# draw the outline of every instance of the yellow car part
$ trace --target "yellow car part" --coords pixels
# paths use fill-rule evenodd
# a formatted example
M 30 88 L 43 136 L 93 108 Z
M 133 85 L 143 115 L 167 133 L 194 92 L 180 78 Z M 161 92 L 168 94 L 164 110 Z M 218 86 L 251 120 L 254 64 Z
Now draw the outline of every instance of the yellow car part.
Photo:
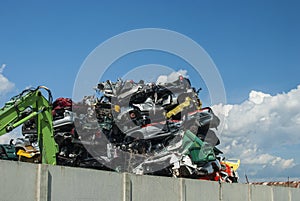
M 239 168 L 240 164 L 240 160 L 239 159 L 235 161 L 237 162 L 231 161 L 224 161 L 224 163 L 230 166 L 230 168 L 231 166 L 234 171 L 235 171 Z
M 27 158 L 31 158 L 40 153 L 38 152 L 31 146 L 27 146 L 26 149 L 27 150 L 21 149 L 19 149 L 17 153 L 18 156 L 21 157 L 22 157 L 22 156 Z
M 166 117 L 169 118 L 172 116 L 177 114 L 183 110 L 183 108 L 188 107 L 190 104 L 191 99 L 190 97 L 186 97 L 184 102 L 180 104 L 173 109 L 166 113 Z

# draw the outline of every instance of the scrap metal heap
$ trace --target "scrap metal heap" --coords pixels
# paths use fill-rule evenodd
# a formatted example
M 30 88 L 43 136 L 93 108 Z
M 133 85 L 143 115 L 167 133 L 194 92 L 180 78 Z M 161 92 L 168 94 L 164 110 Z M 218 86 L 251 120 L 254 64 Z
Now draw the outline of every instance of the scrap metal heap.
M 137 174 L 150 174 L 168 176 L 195 178 L 213 180 L 221 180 L 231 182 L 237 182 L 238 177 L 235 171 L 239 165 L 224 161 L 218 155 L 223 153 L 215 147 L 220 141 L 215 132 L 220 122 L 219 118 L 215 115 L 210 107 L 202 108 L 202 104 L 198 96 L 199 91 L 192 87 L 189 79 L 179 76 L 177 80 L 173 82 L 154 84 L 156 83 L 146 83 L 142 80 L 137 83 L 131 80 L 112 82 L 109 80 L 105 82 L 99 83 L 96 90 L 101 94 L 90 111 L 95 111 L 95 115 L 100 127 L 101 133 L 107 139 L 106 154 L 106 165 L 115 170 L 131 172 Z
M 81 102 L 75 103 L 69 98 L 58 98 L 52 105 L 54 137 L 59 149 L 56 159 L 58 165 L 93 168 L 98 169 L 122 172 L 124 171 L 136 174 L 144 174 L 202 179 L 229 182 L 237 182 L 238 176 L 236 171 L 240 163 L 227 161 L 219 155 L 223 153 L 215 146 L 221 143 L 215 132 L 220 122 L 219 118 L 215 115 L 210 107 L 202 108 L 202 104 L 198 96 L 199 91 L 192 87 L 189 79 L 180 76 L 174 82 L 162 83 L 146 83 L 142 80 L 137 83 L 130 80 L 113 82 L 109 80 L 98 84 L 96 90 L 100 96 L 98 97 L 93 96 L 85 97 Z M 35 130 L 36 126 L 35 118 L 24 123 L 22 128 L 23 140 L 17 139 L 18 147 L 25 147 L 24 143 L 36 144 L 37 139 Z M 0 158 L 8 159 L 7 155 L 9 146 L 2 145 L 0 151 Z M 21 158 L 26 161 L 30 161 L 30 153 Z M 10 159 L 16 160 L 16 157 Z

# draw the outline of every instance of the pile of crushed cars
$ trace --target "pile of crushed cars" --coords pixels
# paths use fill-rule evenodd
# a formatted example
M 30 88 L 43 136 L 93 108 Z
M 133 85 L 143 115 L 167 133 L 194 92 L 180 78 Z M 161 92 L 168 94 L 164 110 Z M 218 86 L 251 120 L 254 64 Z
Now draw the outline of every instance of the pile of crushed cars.
M 134 174 L 192 178 L 228 182 L 238 182 L 238 176 L 236 171 L 240 162 L 225 161 L 221 151 L 216 146 L 221 143 L 215 132 L 220 122 L 219 118 L 215 115 L 210 107 L 203 107 L 198 95 L 199 91 L 192 87 L 189 79 L 179 76 L 176 81 L 165 83 L 145 83 L 144 81 L 136 82 L 129 80 L 124 81 L 119 79 L 115 83 L 109 80 L 98 84 L 96 88 L 98 96 L 85 97 L 81 102 L 74 103 L 70 98 L 60 98 L 53 102 L 53 116 L 54 136 L 59 148 L 57 159 L 58 165 L 82 167 L 122 172 L 129 172 Z M 34 129 L 34 122 L 28 121 L 23 125 L 22 132 L 28 142 L 34 144 L 36 141 Z

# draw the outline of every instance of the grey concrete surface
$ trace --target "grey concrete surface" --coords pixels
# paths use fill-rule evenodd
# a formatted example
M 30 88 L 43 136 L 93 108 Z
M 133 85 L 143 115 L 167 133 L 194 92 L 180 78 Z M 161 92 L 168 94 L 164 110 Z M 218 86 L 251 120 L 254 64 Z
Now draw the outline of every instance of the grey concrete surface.
M 272 187 L 268 186 L 256 185 L 250 185 L 250 193 L 251 201 L 272 201 Z
M 300 199 L 300 189 L 290 188 L 290 195 L 291 199 L 289 200 L 294 201 L 299 201 Z
M 233 184 L 225 183 L 221 183 L 221 200 L 224 201 L 248 201 L 249 199 L 249 186 L 244 184 L 239 184 L 235 183 Z
M 300 201 L 300 189 L 281 187 L 259 186 L 240 184 L 231 184 L 187 179 L 171 178 L 151 176 L 139 176 L 126 173 L 118 173 L 87 169 L 35 164 L 0 160 L 0 201 L 99 201 L 158 201 L 194 201 L 198 200 L 213 201 Z
M 131 201 L 152 201 L 156 200 L 165 201 L 178 201 L 182 200 L 182 181 L 181 179 L 161 177 L 151 176 L 143 177 L 145 176 L 130 175 L 132 197 Z
M 0 161 L 0 201 L 9 201 L 20 200 L 24 201 L 35 200 L 37 199 L 37 184 L 38 186 L 37 179 L 38 167 L 37 165 L 19 162 L 7 161 Z
M 281 187 L 276 186 L 272 187 L 273 191 L 273 201 L 289 201 L 290 199 L 290 195 L 289 188 L 285 187 Z
M 102 201 L 123 200 L 123 181 L 122 174 L 112 172 L 100 171 L 88 169 L 77 168 L 48 166 L 48 201 L 95 201 L 97 200 Z
M 203 201 L 219 200 L 220 194 L 220 186 L 218 182 L 210 181 L 193 180 L 189 179 L 184 179 L 185 189 L 185 200 L 188 201 L 194 201 L 205 200 Z

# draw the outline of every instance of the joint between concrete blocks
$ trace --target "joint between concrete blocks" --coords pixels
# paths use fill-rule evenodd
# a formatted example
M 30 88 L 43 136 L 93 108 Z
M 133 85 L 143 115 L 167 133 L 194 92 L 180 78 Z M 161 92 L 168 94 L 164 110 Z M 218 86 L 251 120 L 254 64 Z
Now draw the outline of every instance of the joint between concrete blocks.
M 180 182 L 180 199 L 178 200 L 183 201 L 187 201 L 186 196 L 186 187 L 185 180 L 181 178 L 179 178 Z
M 222 184 L 223 183 L 219 182 L 219 201 L 220 201 L 224 198 L 222 198 L 222 192 L 223 194 L 222 189 Z
M 132 201 L 132 183 L 130 177 L 128 173 L 123 173 L 122 175 L 123 179 L 122 177 L 123 181 L 123 201 Z
M 52 192 L 47 191 L 49 190 L 48 187 L 49 184 L 48 179 L 48 167 L 47 165 L 39 164 L 37 166 L 37 170 L 36 193 L 36 200 L 39 201 L 47 201 L 49 200 L 49 196 L 48 195 Z

